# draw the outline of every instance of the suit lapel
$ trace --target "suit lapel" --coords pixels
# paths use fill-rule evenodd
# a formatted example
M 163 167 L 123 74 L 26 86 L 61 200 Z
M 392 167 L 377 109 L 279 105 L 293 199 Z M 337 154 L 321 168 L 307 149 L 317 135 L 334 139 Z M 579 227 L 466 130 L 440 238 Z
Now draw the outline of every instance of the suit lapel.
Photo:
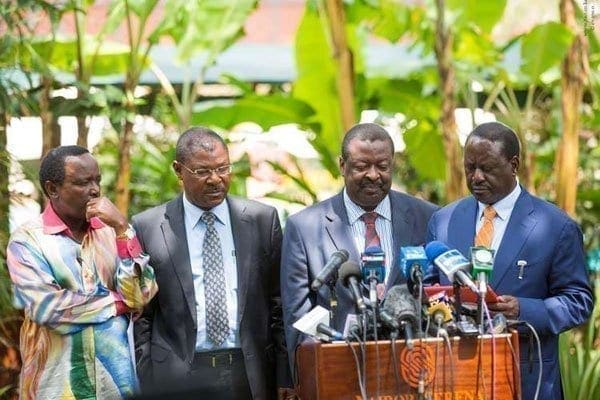
M 387 280 L 387 288 L 399 283 L 405 281 L 398 266 L 398 256 L 400 247 L 410 245 L 415 242 L 413 238 L 414 230 L 414 215 L 409 212 L 408 204 L 401 201 L 401 197 L 396 193 L 390 190 L 390 205 L 392 218 L 393 238 L 393 251 L 390 275 Z
M 361 259 L 350 232 L 349 224 L 346 210 L 343 201 L 343 196 L 341 192 L 331 200 L 331 208 L 325 212 L 325 229 L 332 242 L 334 249 L 337 250 L 346 249 L 349 253 L 349 259 L 357 261 Z M 332 254 L 326 254 L 327 259 Z
M 246 213 L 246 207 L 241 203 L 235 199 L 228 196 L 227 199 L 229 209 L 232 233 L 236 255 L 236 264 L 238 287 L 238 321 L 241 321 L 247 301 L 247 292 L 250 279 L 249 273 L 252 268 L 250 255 L 256 251 L 252 248 L 256 243 L 253 237 L 253 232 L 250 219 Z
M 452 214 L 448 225 L 449 227 L 447 234 L 447 244 L 449 248 L 459 250 L 464 256 L 468 258 L 470 253 L 470 248 L 474 242 L 477 213 L 477 202 L 473 196 L 460 201 Z
M 492 282 L 493 287 L 498 287 L 507 274 L 511 269 L 515 270 L 518 255 L 537 222 L 533 213 L 534 210 L 530 195 L 522 188 L 522 192 L 516 202 L 512 212 L 495 258 Z
M 195 325 L 197 324 L 195 298 L 192 273 L 188 248 L 183 213 L 183 203 L 181 195 L 167 204 L 165 214 L 166 219 L 162 221 L 161 228 L 174 271 L 181 285 L 187 305 Z

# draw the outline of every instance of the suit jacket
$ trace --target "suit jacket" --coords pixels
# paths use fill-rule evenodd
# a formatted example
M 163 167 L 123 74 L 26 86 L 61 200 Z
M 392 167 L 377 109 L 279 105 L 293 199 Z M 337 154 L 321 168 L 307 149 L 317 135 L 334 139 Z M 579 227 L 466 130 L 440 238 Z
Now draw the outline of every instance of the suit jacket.
M 310 284 L 335 251 L 345 248 L 349 253 L 349 260 L 360 263 L 360 253 L 354 242 L 343 199 L 343 192 L 308 208 L 290 217 L 286 223 L 282 249 L 282 270 L 281 277 L 282 299 L 286 339 L 292 370 L 295 348 L 305 337 L 291 325 L 317 305 L 330 309 L 330 291 L 327 285 L 323 285 L 318 292 L 310 291 Z M 394 251 L 392 265 L 396 265 L 400 246 L 423 245 L 425 238 L 427 221 L 438 206 L 395 191 L 390 191 Z M 355 313 L 352 298 L 348 290 L 338 282 L 336 288 L 338 304 L 331 326 L 342 332 L 349 313 Z M 392 268 L 387 283 L 388 287 L 406 281 L 398 268 Z
M 195 294 L 184 223 L 182 195 L 173 200 L 134 216 L 132 222 L 143 247 L 150 256 L 151 264 L 155 269 L 159 290 L 158 294 L 135 325 L 136 356 L 138 364 L 138 374 L 143 387 L 150 387 L 152 383 L 164 384 L 166 380 L 187 377 L 194 356 L 197 327 Z M 275 379 L 279 386 L 291 386 L 283 337 L 279 291 L 279 269 L 282 234 L 276 210 L 272 207 L 253 201 L 227 196 L 230 213 L 233 237 L 237 261 L 238 295 L 238 316 L 240 339 L 248 379 L 254 399 L 270 399 L 276 395 Z
M 555 206 L 531 195 L 523 188 L 511 214 L 502 240 L 496 253 L 490 285 L 496 293 L 515 296 L 519 299 L 520 320 L 526 321 L 534 327 L 540 337 L 542 350 L 542 384 L 539 399 L 562 399 L 562 391 L 558 358 L 558 334 L 584 322 L 589 316 L 593 307 L 592 295 L 587 272 L 581 231 L 575 222 Z M 439 240 L 467 255 L 474 241 L 477 212 L 477 200 L 471 196 L 448 205 L 434 214 L 428 226 L 428 240 Z M 533 399 L 539 372 L 538 354 L 535 346 L 522 338 L 520 347 L 522 399 Z M 528 264 L 524 267 L 522 279 L 518 279 L 519 271 L 516 263 L 524 259 Z M 445 276 L 440 276 L 437 280 L 443 283 L 449 283 Z

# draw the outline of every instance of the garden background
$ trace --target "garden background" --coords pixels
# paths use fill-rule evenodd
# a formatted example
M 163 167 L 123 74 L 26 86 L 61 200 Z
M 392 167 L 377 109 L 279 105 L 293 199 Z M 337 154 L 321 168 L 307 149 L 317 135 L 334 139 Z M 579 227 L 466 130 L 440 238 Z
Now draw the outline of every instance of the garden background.
M 232 193 L 265 201 L 278 207 L 284 225 L 287 215 L 339 191 L 343 184 L 337 164 L 343 133 L 356 122 L 374 121 L 387 127 L 396 143 L 394 187 L 442 205 L 467 194 L 462 167 L 462 144 L 471 127 L 484 121 L 499 120 L 516 129 L 523 146 L 519 181 L 535 194 L 557 204 L 581 224 L 597 303 L 592 317 L 587 325 L 561 335 L 561 365 L 567 400 L 600 398 L 599 290 L 600 245 L 600 1 L 594 0 L 184 0 L 3 0 L 0 5 L 0 398 L 13 398 L 19 370 L 18 333 L 21 315 L 12 305 L 4 254 L 10 231 L 23 219 L 44 206 L 36 176 L 41 154 L 60 144 L 79 144 L 90 148 L 101 164 L 103 190 L 128 216 L 171 198 L 181 189 L 171 167 L 176 137 L 191 124 L 214 127 L 230 143 L 234 169 Z

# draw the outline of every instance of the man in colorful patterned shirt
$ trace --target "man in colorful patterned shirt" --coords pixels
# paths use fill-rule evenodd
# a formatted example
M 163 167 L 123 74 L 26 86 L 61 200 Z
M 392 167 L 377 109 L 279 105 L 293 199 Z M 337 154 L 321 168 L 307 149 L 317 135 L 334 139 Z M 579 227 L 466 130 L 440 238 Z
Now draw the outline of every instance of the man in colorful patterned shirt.
M 20 379 L 20 399 L 117 399 L 133 395 L 137 387 L 136 376 L 127 333 L 130 318 L 143 308 L 158 291 L 153 270 L 148 264 L 148 256 L 142 252 L 134 231 L 112 202 L 105 197 L 100 196 L 100 174 L 97 162 L 86 148 L 76 146 L 62 146 L 51 150 L 41 162 L 39 180 L 49 202 L 41 215 L 17 229 L 10 238 L 7 253 L 7 262 L 14 289 L 15 306 L 24 309 L 25 318 L 21 331 L 20 347 L 23 364 Z

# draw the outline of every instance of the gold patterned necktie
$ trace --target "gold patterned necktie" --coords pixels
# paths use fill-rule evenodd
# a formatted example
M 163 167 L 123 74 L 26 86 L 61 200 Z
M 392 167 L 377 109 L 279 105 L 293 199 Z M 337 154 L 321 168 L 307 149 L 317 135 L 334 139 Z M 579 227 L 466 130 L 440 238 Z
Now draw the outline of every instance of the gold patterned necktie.
M 493 220 L 497 214 L 495 209 L 491 205 L 487 205 L 483 212 L 483 216 L 484 220 L 482 225 L 476 235 L 474 244 L 477 246 L 482 246 L 490 248 L 492 243 L 494 233 L 494 229 Z
M 216 216 L 211 212 L 206 212 L 201 216 L 201 220 L 206 224 L 206 231 L 203 243 L 202 252 L 204 275 L 203 279 L 205 292 L 206 322 L 206 326 L 207 338 L 218 346 L 222 344 L 229 335 L 229 329 L 226 298 L 226 290 L 222 251 L 220 241 L 214 224 Z

